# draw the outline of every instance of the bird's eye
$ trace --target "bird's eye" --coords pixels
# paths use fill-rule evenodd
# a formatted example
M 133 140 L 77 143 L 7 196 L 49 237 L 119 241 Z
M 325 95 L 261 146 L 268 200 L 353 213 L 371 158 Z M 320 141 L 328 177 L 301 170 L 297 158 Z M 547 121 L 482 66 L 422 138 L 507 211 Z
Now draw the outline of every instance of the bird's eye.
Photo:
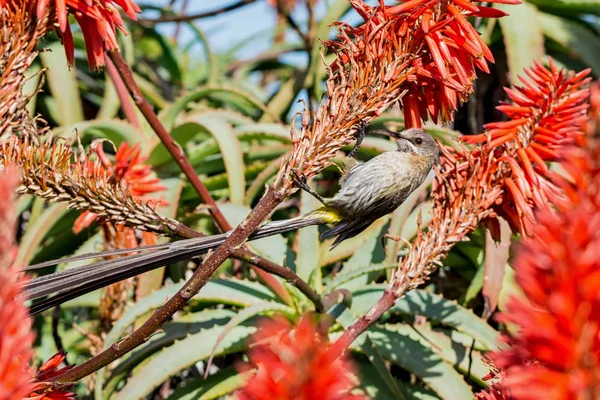
M 416 138 L 415 141 L 416 144 L 418 145 L 422 144 L 423 140 L 420 138 Z

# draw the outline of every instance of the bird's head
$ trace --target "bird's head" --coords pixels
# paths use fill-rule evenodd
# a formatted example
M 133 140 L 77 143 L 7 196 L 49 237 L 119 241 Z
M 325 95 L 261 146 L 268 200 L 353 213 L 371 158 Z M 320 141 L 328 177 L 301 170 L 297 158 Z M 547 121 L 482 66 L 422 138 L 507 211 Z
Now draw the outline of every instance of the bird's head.
M 434 162 L 438 162 L 440 155 L 440 151 L 439 147 L 433 138 L 428 133 L 421 129 L 417 128 L 411 128 L 395 134 L 391 135 L 398 139 L 398 150 L 401 151 L 409 152 L 434 160 Z
M 412 128 L 399 132 L 392 131 L 384 128 L 380 129 L 372 129 L 369 133 L 373 133 L 387 135 L 397 139 L 398 151 L 414 153 L 414 154 L 431 159 L 435 162 L 438 162 L 440 157 L 440 151 L 439 147 L 433 138 L 425 131 L 419 128 Z

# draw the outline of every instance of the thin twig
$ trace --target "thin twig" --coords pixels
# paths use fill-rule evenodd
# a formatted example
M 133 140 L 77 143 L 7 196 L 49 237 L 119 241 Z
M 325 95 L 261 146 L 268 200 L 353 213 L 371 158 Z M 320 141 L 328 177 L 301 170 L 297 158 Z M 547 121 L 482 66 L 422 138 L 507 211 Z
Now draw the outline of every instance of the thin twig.
M 177 22 L 175 28 L 174 35 L 173 33 L 174 42 L 177 43 L 180 35 L 181 29 L 181 22 Z M 186 11 L 189 4 L 189 0 L 183 0 L 181 7 L 181 12 L 184 16 L 186 13 Z
M 176 22 L 183 22 L 215 16 L 226 12 L 231 11 L 244 6 L 255 2 L 257 0 L 241 0 L 224 7 L 206 12 L 199 13 L 186 15 L 178 14 L 164 15 L 158 18 L 154 19 L 139 19 L 138 22 L 143 25 L 150 26 L 161 23 Z
M 59 331 L 60 318 L 61 318 L 60 306 L 56 306 L 52 311 L 52 317 L 51 315 L 52 323 L 52 336 L 56 347 L 58 351 L 64 351 L 64 346 Z M 65 352 L 65 357 L 64 361 L 68 366 L 67 355 Z

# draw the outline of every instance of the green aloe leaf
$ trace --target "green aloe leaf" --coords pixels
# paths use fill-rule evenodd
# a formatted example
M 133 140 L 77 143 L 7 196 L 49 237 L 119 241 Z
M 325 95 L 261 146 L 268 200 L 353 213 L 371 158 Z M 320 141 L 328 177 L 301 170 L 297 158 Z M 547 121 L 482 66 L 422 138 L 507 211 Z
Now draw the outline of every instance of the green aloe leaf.
M 132 125 L 125 121 L 113 119 L 114 120 L 92 120 L 80 122 L 53 130 L 55 135 L 67 138 L 74 138 L 77 134 L 82 138 L 88 137 L 93 138 L 105 138 L 113 142 L 117 146 L 123 142 L 127 142 L 133 145 L 139 143 L 144 154 L 148 154 L 152 145 L 152 141 L 148 139 Z
M 171 130 L 175 125 L 178 118 L 182 117 L 182 115 L 187 108 L 194 103 L 204 98 L 217 94 L 225 94 L 236 97 L 251 104 L 257 109 L 266 113 L 269 114 L 270 112 L 261 101 L 248 94 L 238 90 L 219 87 L 204 87 L 206 88 L 201 88 L 178 99 L 169 107 L 160 114 L 161 120 L 167 130 Z M 277 121 L 277 116 L 272 116 L 273 120 Z
M 112 397 L 116 400 L 127 400 L 142 399 L 148 395 L 164 381 L 183 370 L 209 357 L 213 343 L 217 340 L 218 336 L 222 330 L 220 326 L 192 334 L 164 349 L 151 358 L 135 372 L 122 389 Z M 245 340 L 255 331 L 255 327 L 238 326 L 233 328 L 229 334 L 221 343 L 216 351 L 217 355 L 239 352 L 245 348 Z
M 205 287 L 191 300 L 192 303 L 196 302 L 226 304 L 247 307 L 251 305 L 267 301 L 276 302 L 276 297 L 262 285 L 254 282 L 233 279 L 223 280 L 216 279 L 207 283 Z M 149 311 L 156 309 L 163 305 L 165 300 L 173 296 L 182 287 L 184 283 L 167 286 L 141 299 L 125 312 L 121 318 L 114 323 L 113 327 L 106 337 L 104 343 L 106 348 L 119 340 L 128 328 Z M 102 399 L 102 389 L 105 378 L 105 369 L 100 369 L 96 374 L 96 384 L 95 395 L 97 400 Z
M 53 98 L 47 100 L 51 102 L 52 117 L 61 125 L 70 125 L 82 121 L 84 117 L 81 99 L 75 70 L 68 67 L 64 49 L 60 43 L 57 41 L 46 46 L 49 51 L 40 52 L 40 57 L 44 66 L 48 68 L 46 75 L 47 81 Z
M 600 37 L 596 34 L 582 25 L 574 21 L 556 16 L 546 13 L 539 14 L 544 33 L 547 37 L 558 43 L 565 49 L 574 54 L 585 63 L 590 66 L 596 75 L 600 74 L 600 60 L 597 56 L 600 52 Z
M 404 332 L 377 327 L 372 327 L 367 334 L 359 337 L 350 347 L 356 350 L 366 346 L 367 335 L 382 356 L 386 359 L 415 375 L 424 382 L 444 400 L 461 400 L 473 398 L 473 393 L 470 387 L 459 373 L 437 353 L 420 342 L 420 336 L 414 332 Z
M 228 394 L 240 388 L 247 380 L 253 372 L 242 374 L 238 374 L 234 367 L 230 367 L 219 371 L 205 379 L 202 377 L 191 382 L 187 382 L 183 388 L 178 388 L 169 396 L 169 400 L 212 400 Z
M 225 164 L 229 186 L 230 200 L 233 204 L 242 205 L 244 201 L 245 190 L 246 184 L 244 172 L 244 161 L 241 146 L 233 127 L 223 119 L 213 117 L 209 114 L 197 114 L 189 116 L 186 120 L 187 123 L 196 123 L 201 126 L 209 132 L 218 144 Z
M 446 326 L 451 327 L 474 338 L 485 348 L 490 350 L 498 348 L 500 334 L 470 310 L 440 296 L 423 290 L 418 289 L 409 292 L 403 297 L 398 300 L 390 312 L 412 315 L 421 315 L 427 317 L 427 319 L 437 321 Z M 380 284 L 373 284 L 353 292 L 352 313 L 356 315 L 364 315 L 379 299 L 387 286 Z
M 377 272 L 389 270 L 397 267 L 398 265 L 372 264 L 346 270 L 345 268 L 341 273 L 337 274 L 327 285 L 324 290 L 325 293 L 329 293 L 335 289 L 341 287 L 348 289 L 350 288 L 344 284 L 356 278 L 373 272 Z M 363 283 L 362 287 L 366 286 Z
M 18 252 L 15 261 L 15 265 L 28 265 L 33 260 L 35 256 L 42 248 L 41 244 L 51 230 L 57 223 L 62 221 L 68 210 L 65 204 L 52 204 L 46 208 L 36 220 L 31 224 L 27 228 L 24 235 L 21 239 Z
M 534 65 L 534 61 L 541 61 L 545 55 L 543 31 L 537 8 L 526 2 L 516 5 L 501 5 L 495 6 L 498 8 L 509 13 L 510 15 L 499 19 L 499 23 L 502 30 L 504 42 L 510 74 L 510 81 L 512 85 L 520 83 L 518 76 L 524 76 L 524 68 L 529 68 Z
M 528 2 L 534 4 L 544 11 L 551 12 L 559 16 L 563 16 L 567 15 L 572 16 L 591 14 L 600 15 L 600 1 L 596 0 L 528 0 Z
M 329 239 L 320 244 L 320 250 L 321 254 L 320 259 L 321 266 L 328 265 L 346 258 L 352 256 L 357 248 L 361 247 L 370 240 L 379 237 L 382 229 L 389 219 L 389 215 L 379 219 L 372 224 L 364 231 L 360 234 L 352 238 L 345 240 L 332 250 L 329 249 L 334 239 Z

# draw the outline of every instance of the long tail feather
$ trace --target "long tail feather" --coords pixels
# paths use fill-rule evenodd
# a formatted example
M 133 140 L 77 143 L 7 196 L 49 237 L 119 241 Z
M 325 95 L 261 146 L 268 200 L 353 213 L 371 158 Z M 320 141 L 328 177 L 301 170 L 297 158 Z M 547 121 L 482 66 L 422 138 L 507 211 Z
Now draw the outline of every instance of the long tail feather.
M 112 260 L 101 261 L 35 278 L 24 285 L 24 296 L 31 300 L 43 299 L 30 306 L 30 314 L 33 315 L 70 300 L 119 281 L 126 279 L 162 266 L 189 259 L 205 253 L 217 247 L 224 242 L 231 232 L 217 235 L 182 240 L 165 245 L 147 246 L 141 253 Z M 248 239 L 254 240 L 287 232 L 308 226 L 331 222 L 333 218 L 321 211 L 282 221 L 277 221 L 265 224 Z M 89 257 L 85 255 L 61 259 L 30 266 L 27 270 L 37 269 L 61 263 L 140 250 L 140 248 L 117 253 L 113 251 L 98 253 L 92 253 Z

